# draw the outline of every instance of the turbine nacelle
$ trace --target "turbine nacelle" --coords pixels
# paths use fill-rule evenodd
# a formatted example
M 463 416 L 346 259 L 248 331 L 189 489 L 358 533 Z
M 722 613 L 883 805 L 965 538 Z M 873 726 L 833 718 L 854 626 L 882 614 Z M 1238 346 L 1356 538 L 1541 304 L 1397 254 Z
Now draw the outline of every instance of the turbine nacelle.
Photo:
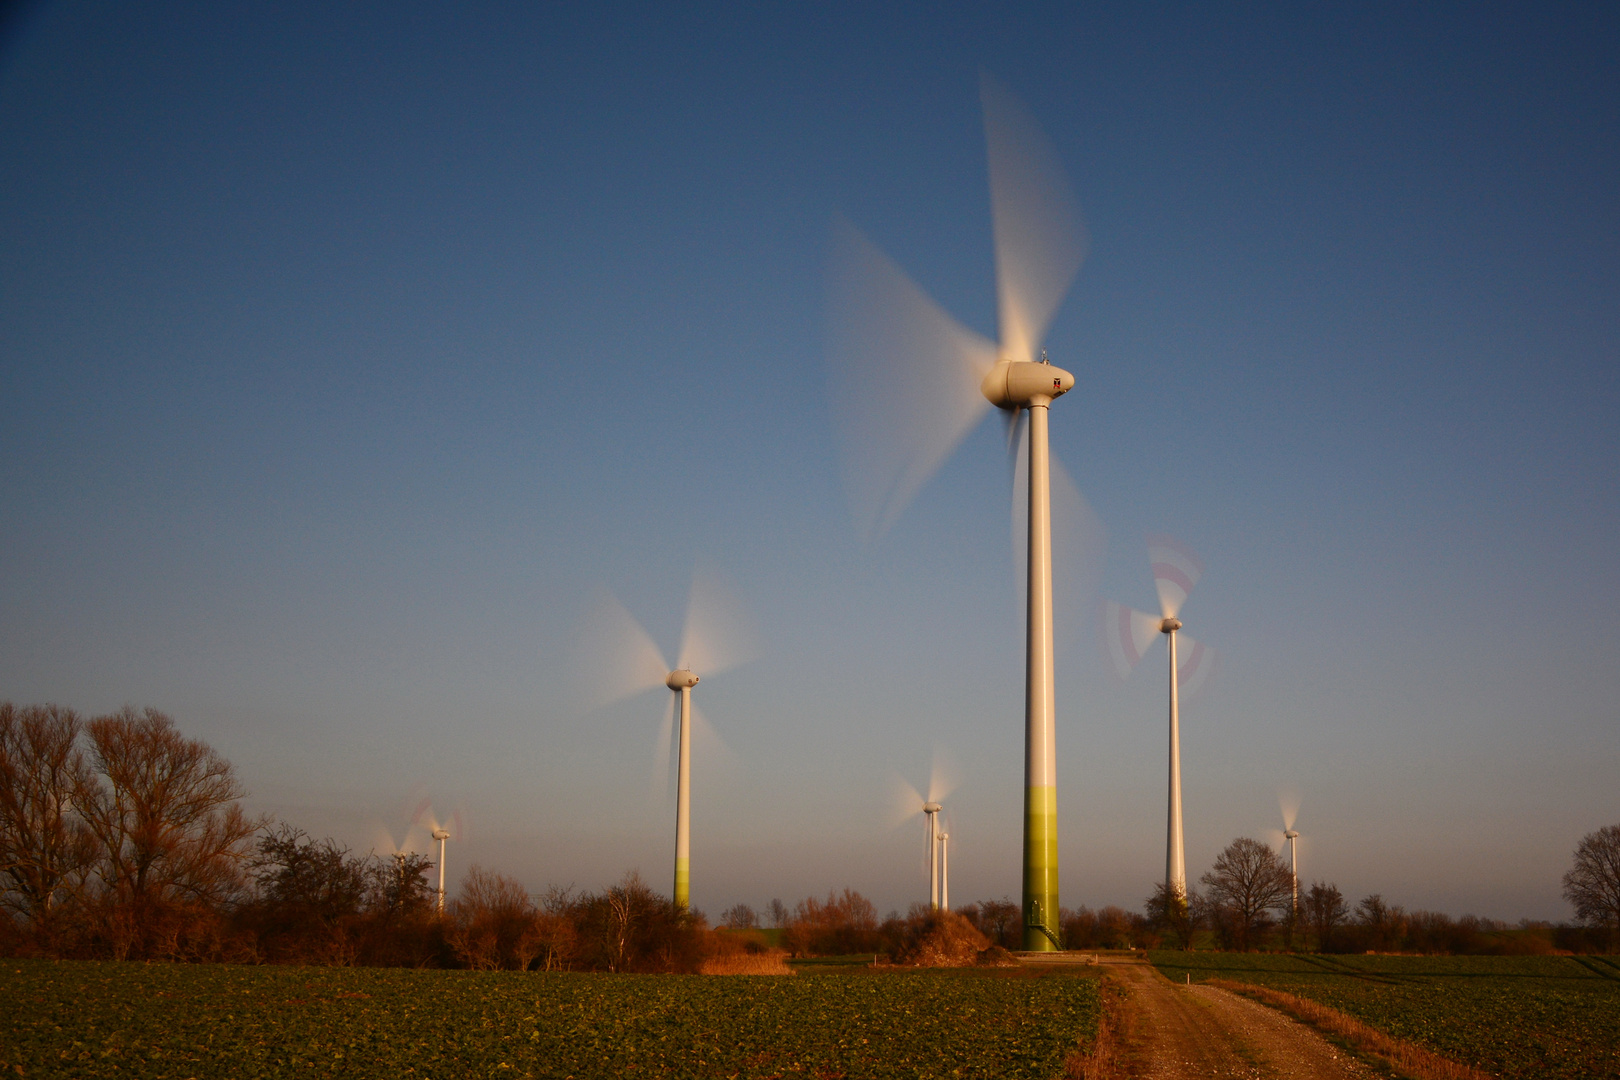
M 676 691 L 693 687 L 700 681 L 699 677 L 690 670 L 682 668 L 669 672 L 665 682 L 669 689 Z
M 442 842 L 450 839 L 450 833 L 441 828 L 435 830 L 430 834 L 433 840 Z
M 1047 362 L 1018 361 L 1002 360 L 995 364 L 980 382 L 980 391 L 989 402 L 999 408 L 1010 410 L 1049 405 L 1052 400 L 1073 388 L 1075 380 L 1072 374 Z
M 929 802 L 924 804 L 922 809 L 925 814 L 934 814 L 939 812 L 943 809 L 942 804 L 935 802 Z
M 1181 630 L 1183 625 L 1180 620 L 1174 617 L 1165 617 L 1160 626 L 1160 632 L 1167 634 Z
M 1292 840 L 1297 839 L 1300 835 L 1299 831 L 1289 830 L 1284 832 L 1285 839 Z

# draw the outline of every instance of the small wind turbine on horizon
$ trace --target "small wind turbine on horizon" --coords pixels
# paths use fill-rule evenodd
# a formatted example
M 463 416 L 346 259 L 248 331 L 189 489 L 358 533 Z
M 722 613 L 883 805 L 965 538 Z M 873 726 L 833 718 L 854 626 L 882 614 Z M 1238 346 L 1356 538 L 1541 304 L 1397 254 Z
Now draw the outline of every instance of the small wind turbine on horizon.
M 1279 808 L 1283 817 L 1284 829 L 1280 831 L 1273 829 L 1269 831 L 1273 843 L 1277 844 L 1279 852 L 1285 843 L 1289 850 L 1292 887 L 1292 912 L 1297 916 L 1299 909 L 1298 844 L 1301 834 L 1294 827 L 1299 807 L 1299 796 L 1290 789 L 1286 789 L 1279 794 Z
M 714 675 L 752 659 L 757 638 L 740 602 L 726 585 L 714 575 L 696 575 L 690 593 L 676 662 L 672 666 L 641 625 L 613 597 L 606 597 L 591 618 L 581 649 L 581 660 L 597 674 L 593 706 L 601 707 L 662 687 L 672 692 L 666 703 L 658 746 L 658 776 L 666 778 L 671 737 L 678 734 L 675 856 L 672 893 L 675 904 L 684 909 L 690 906 L 690 774 L 692 735 L 695 726 L 722 748 L 724 744 L 691 702 L 691 692 L 703 675 Z
M 1203 565 L 1191 551 L 1167 536 L 1149 536 L 1148 543 L 1149 558 L 1161 609 L 1158 618 L 1108 600 L 1103 606 L 1103 638 L 1119 678 L 1126 679 L 1159 634 L 1167 640 L 1169 745 L 1166 861 L 1164 882 L 1167 896 L 1185 900 L 1187 894 L 1181 780 L 1179 709 L 1182 688 L 1191 693 L 1203 683 L 1213 663 L 1213 651 L 1183 634 L 1186 656 L 1178 655 L 1178 636 L 1183 626 L 1178 613 L 1203 572 Z
M 947 836 L 939 828 L 939 816 L 943 810 L 943 799 L 948 796 L 953 785 L 948 779 L 940 755 L 936 752 L 930 776 L 929 792 L 926 798 L 907 782 L 897 777 L 897 822 L 902 824 L 921 812 L 924 819 L 924 831 L 929 890 L 929 908 L 938 911 L 949 891 L 945 883 L 944 842 Z
M 426 831 L 430 839 L 438 844 L 438 885 L 436 895 L 436 909 L 440 914 L 444 914 L 446 903 L 446 842 L 452 837 L 460 842 L 464 837 L 463 812 L 458 808 L 447 821 L 440 820 L 433 810 L 431 800 L 424 798 L 419 804 L 412 818 L 412 826 Z
M 1025 950 L 1057 950 L 1059 899 L 1055 741 L 1055 687 L 1053 639 L 1052 484 L 1068 482 L 1049 449 L 1048 413 L 1051 403 L 1074 387 L 1073 374 L 1049 363 L 1040 344 L 1082 261 L 1086 239 L 1067 179 L 1048 140 L 1020 102 L 985 73 L 980 88 L 987 141 L 1000 339 L 994 343 L 952 319 L 856 228 L 842 221 L 837 231 L 832 309 L 831 382 L 854 518 L 867 539 L 882 535 L 931 476 L 992 407 L 1003 411 L 1011 444 L 1027 430 L 1027 551 L 1025 607 L 1025 762 L 1022 887 Z

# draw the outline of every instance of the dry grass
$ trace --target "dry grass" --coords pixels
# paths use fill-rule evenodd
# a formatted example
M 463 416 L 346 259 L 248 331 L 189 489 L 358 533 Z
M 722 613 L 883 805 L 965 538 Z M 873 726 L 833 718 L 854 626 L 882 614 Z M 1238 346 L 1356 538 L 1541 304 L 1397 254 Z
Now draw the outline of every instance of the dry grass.
M 1489 1074 L 1444 1057 L 1415 1044 L 1386 1034 L 1344 1013 L 1314 1001 L 1268 987 L 1212 978 L 1207 984 L 1255 999 L 1278 1008 L 1323 1031 L 1341 1037 L 1357 1050 L 1379 1059 L 1413 1080 L 1492 1080 Z
M 1104 976 L 1098 983 L 1100 1008 L 1096 1036 L 1087 1050 L 1074 1052 L 1064 1062 L 1063 1080 L 1113 1080 L 1126 1074 L 1120 1052 L 1130 1038 L 1131 1016 L 1126 998 L 1128 993 L 1111 978 Z
M 713 956 L 703 960 L 699 968 L 699 973 L 705 975 L 792 975 L 796 973 L 786 963 L 787 952 L 780 950 L 756 953 L 741 952 L 727 955 Z

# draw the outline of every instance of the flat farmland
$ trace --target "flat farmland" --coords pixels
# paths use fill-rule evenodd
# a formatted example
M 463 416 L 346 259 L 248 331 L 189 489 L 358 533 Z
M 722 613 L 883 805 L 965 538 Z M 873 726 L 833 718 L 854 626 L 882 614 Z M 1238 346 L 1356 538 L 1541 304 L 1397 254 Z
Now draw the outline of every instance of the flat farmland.
M 835 969 L 796 976 L 661 976 L 12 961 L 0 965 L 0 987 L 8 1004 L 0 1023 L 0 1073 L 28 1077 L 576 1077 L 1055 1077 L 1067 1056 L 1090 1045 L 1098 1021 L 1097 983 L 1081 975 L 1013 970 L 893 973 Z
M 1164 951 L 1151 953 L 1150 960 L 1172 981 L 1223 979 L 1261 984 L 1318 1001 L 1390 1034 L 1419 1044 L 1445 1056 L 1505 1078 L 1620 1078 L 1620 961 L 1612 957 L 1419 956 L 1189 953 Z

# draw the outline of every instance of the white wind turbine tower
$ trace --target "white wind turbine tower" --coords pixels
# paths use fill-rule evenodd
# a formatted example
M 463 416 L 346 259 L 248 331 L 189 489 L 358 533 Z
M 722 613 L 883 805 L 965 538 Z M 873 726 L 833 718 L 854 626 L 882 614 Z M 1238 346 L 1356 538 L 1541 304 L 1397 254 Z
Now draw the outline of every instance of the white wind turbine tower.
M 949 832 L 941 831 L 939 835 L 940 869 L 940 898 L 939 907 L 946 911 L 950 911 L 948 896 L 948 848 Z
M 1183 626 L 1178 613 L 1203 571 L 1202 563 L 1188 549 L 1167 536 L 1148 537 L 1149 556 L 1160 604 L 1160 615 L 1156 617 L 1109 601 L 1103 605 L 1104 640 L 1118 676 L 1125 679 L 1159 634 L 1167 640 L 1169 748 L 1165 885 L 1167 895 L 1186 900 L 1186 881 L 1181 778 L 1179 708 L 1182 689 L 1190 693 L 1202 685 L 1213 665 L 1214 651 L 1180 633 Z M 1178 634 L 1187 650 L 1183 656 L 1178 650 Z
M 690 774 L 692 739 L 694 727 L 723 750 L 723 744 L 690 700 L 692 690 L 703 675 L 713 675 L 751 659 L 757 638 L 741 604 L 726 584 L 715 575 L 698 575 L 693 582 L 676 663 L 671 666 L 648 634 L 614 598 L 605 598 L 590 620 L 581 649 L 581 661 L 596 675 L 595 707 L 601 707 L 662 686 L 670 691 L 661 728 L 657 770 L 660 778 L 667 777 L 669 746 L 673 733 L 678 735 L 676 826 L 673 891 L 674 902 L 683 909 L 690 906 Z
M 1057 950 L 1058 889 L 1051 532 L 1051 483 L 1067 483 L 1047 444 L 1050 403 L 1075 385 L 1072 374 L 1046 362 L 1040 343 L 1082 260 L 1085 236 L 1065 175 L 1047 138 L 1015 98 L 986 74 L 980 86 L 988 149 L 1000 338 L 994 343 L 955 321 L 850 224 L 839 223 L 832 302 L 831 388 L 843 443 L 845 472 L 857 525 L 868 538 L 880 535 L 895 522 L 911 499 L 992 406 L 1002 410 L 1015 438 L 1020 414 L 1027 416 L 1028 487 L 1023 882 L 1024 948 L 1041 951 Z

